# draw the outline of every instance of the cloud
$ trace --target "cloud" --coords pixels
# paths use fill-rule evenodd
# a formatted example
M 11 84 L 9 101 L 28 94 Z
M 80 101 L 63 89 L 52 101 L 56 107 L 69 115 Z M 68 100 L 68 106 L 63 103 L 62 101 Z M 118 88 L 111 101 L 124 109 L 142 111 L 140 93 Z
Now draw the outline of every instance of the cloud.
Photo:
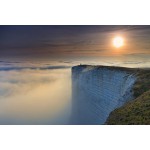
M 127 62 L 122 62 L 122 64 L 144 64 L 146 62 L 141 61 L 137 62 L 139 61 L 125 61 Z
M 140 59 L 141 60 L 143 61 L 141 62 L 145 61 L 143 62 L 150 61 L 149 57 L 150 59 L 150 53 L 129 53 L 131 54 L 126 54 L 123 56 L 130 58 L 134 60 L 135 59 L 138 63 Z
M 12 66 L 10 67 L 0 67 L 0 71 L 6 71 L 19 70 L 23 70 L 27 69 L 32 70 L 45 70 L 58 69 L 66 69 L 71 67 L 69 66 L 51 66 L 37 67 L 23 67 L 15 66 L 17 67 Z
M 71 91 L 70 74 L 70 70 L 61 68 L 51 69 L 29 69 L 30 67 L 27 69 L 23 69 L 19 70 L 19 71 L 15 69 L 7 71 L 4 70 L 0 72 L 0 124 L 64 124 L 68 121 L 70 109 L 70 95 Z
M 125 56 L 150 56 L 150 53 L 128 53 L 130 54 L 125 54 Z

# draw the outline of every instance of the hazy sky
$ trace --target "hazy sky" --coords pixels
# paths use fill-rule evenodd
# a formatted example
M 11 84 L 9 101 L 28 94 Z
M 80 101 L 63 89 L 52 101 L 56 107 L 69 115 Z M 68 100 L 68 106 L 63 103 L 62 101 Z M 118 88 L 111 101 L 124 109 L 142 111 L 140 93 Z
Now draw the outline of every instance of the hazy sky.
M 16 58 L 21 58 L 21 57 L 34 59 L 39 58 L 41 59 L 65 57 L 66 58 L 86 57 L 105 56 L 117 56 L 124 55 L 131 56 L 135 57 L 135 55 L 142 55 L 142 57 L 146 56 L 150 54 L 150 26 L 101 26 L 102 25 L 96 26 L 88 26 L 82 25 L 84 26 L 0 26 L 0 57 L 3 58 L 9 57 Z M 124 38 L 125 45 L 118 50 L 112 45 L 112 41 L 114 37 L 119 35 Z

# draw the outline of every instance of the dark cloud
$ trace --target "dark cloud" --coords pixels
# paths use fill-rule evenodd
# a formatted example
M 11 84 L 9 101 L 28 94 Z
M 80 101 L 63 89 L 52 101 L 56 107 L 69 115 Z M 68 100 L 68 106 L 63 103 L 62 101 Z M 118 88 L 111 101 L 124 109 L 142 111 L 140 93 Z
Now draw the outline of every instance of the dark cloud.
M 139 58 L 149 59 L 150 57 L 150 53 L 132 53 L 128 54 L 123 55 L 126 57 Z
M 140 61 L 142 62 L 138 62 L 128 61 L 127 62 L 123 62 L 123 64 L 142 64 L 146 62 Z
M 0 71 L 6 71 L 19 70 L 23 70 L 27 69 L 34 70 L 45 70 L 58 69 L 66 69 L 71 67 L 69 66 L 50 66 L 36 67 L 21 67 L 17 66 L 17 67 L 12 66 L 10 67 L 0 67 Z

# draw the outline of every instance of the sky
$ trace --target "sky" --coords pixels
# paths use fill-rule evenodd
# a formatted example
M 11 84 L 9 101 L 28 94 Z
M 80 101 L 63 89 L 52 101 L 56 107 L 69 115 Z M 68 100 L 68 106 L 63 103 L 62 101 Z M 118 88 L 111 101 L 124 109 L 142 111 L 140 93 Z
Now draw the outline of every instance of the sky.
M 112 65 L 132 67 L 149 67 L 150 63 L 149 61 L 150 55 L 150 26 L 146 26 L 126 25 L 125 26 L 119 25 L 90 25 L 81 25 L 75 26 L 64 25 L 35 26 L 10 26 L 0 26 L 0 57 L 1 61 L 10 61 L 15 62 L 16 60 L 35 61 L 52 61 L 56 65 L 69 65 L 71 66 L 82 63 L 91 64 Z M 124 41 L 124 45 L 118 49 L 113 44 L 113 39 L 118 36 L 121 36 Z
M 113 25 L 103 26 L 99 25 L 95 26 L 81 25 L 83 26 L 63 26 L 61 25 L 57 26 L 53 26 L 0 26 L 0 58 L 22 58 L 43 59 L 64 58 L 68 59 L 83 58 L 101 57 L 126 56 L 130 56 L 134 57 L 139 56 L 143 57 L 149 55 L 150 55 L 150 26 L 117 26 Z M 116 49 L 112 44 L 112 39 L 118 35 L 124 37 L 125 44 L 120 50 L 116 50 Z

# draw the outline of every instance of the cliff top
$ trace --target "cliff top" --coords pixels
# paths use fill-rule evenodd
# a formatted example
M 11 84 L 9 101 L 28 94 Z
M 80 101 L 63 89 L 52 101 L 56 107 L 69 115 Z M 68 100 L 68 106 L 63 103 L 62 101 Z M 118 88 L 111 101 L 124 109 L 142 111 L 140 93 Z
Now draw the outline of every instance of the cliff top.
M 103 69 L 101 68 L 106 69 L 104 68 L 111 70 L 124 71 L 128 73 L 134 74 L 135 75 L 137 79 L 134 85 L 133 89 L 135 98 L 139 96 L 145 92 L 150 89 L 150 68 L 128 68 L 124 67 L 112 66 L 94 65 L 80 65 L 72 67 L 73 71 L 75 69 L 76 71 L 76 69 L 78 70 L 79 68 L 79 72 L 82 72 L 82 70 L 86 69 L 86 71 L 91 70 Z
M 81 65 L 73 66 L 72 69 L 79 68 L 88 68 L 93 69 L 91 68 L 95 69 L 99 69 L 104 68 L 114 70 L 125 71 L 129 72 L 127 71 L 132 72 L 136 72 L 140 70 L 141 71 L 143 71 L 150 70 L 150 68 L 131 68 L 123 67 L 115 66 L 111 66 L 97 65 L 88 65 L 85 64 Z

